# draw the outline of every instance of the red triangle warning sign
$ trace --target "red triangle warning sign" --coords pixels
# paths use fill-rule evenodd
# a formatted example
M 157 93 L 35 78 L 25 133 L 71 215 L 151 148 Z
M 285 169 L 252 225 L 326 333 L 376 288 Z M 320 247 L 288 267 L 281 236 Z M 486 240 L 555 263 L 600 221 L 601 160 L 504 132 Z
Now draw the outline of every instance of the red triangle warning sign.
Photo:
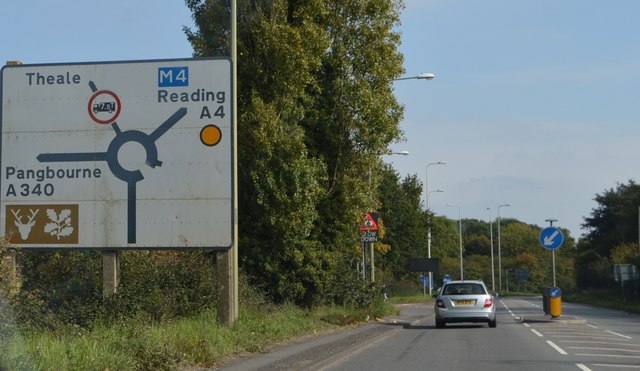
M 363 231 L 377 231 L 378 229 L 378 217 L 377 213 L 367 213 L 364 220 L 363 221 L 360 226 L 360 230 Z

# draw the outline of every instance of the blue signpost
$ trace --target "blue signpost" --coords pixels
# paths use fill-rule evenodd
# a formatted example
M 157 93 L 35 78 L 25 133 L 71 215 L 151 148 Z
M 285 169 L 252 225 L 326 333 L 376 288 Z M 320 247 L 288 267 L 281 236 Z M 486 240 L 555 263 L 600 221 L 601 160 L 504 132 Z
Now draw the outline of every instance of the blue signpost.
M 553 227 L 547 227 L 542 230 L 540 234 L 540 238 L 539 238 L 541 245 L 545 248 L 550 250 L 554 250 L 560 247 L 563 243 L 564 238 L 562 233 L 559 228 Z
M 564 241 L 563 235 L 560 229 L 552 226 L 555 219 L 548 219 L 550 226 L 542 230 L 539 237 L 540 244 L 545 248 L 552 251 L 553 279 L 553 287 L 549 289 L 549 311 L 553 318 L 561 315 L 561 290 L 556 285 L 555 253 L 555 250 L 561 247 Z

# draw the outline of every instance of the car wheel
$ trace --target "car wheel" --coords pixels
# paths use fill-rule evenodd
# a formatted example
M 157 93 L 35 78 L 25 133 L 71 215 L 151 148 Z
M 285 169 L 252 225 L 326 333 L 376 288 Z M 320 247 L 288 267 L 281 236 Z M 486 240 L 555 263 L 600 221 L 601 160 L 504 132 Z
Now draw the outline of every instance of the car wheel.
M 489 327 L 492 328 L 496 328 L 497 326 L 497 322 L 495 318 L 494 320 L 489 322 Z
M 436 328 L 445 328 L 446 324 L 447 323 L 443 320 L 440 320 L 436 319 L 435 324 L 436 324 Z

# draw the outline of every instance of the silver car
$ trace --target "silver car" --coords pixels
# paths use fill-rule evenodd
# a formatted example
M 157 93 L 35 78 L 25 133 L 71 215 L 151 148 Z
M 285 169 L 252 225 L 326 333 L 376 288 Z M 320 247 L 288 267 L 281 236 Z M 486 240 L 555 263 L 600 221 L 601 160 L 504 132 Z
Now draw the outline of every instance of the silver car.
M 435 311 L 435 323 L 437 328 L 444 328 L 446 323 L 463 322 L 484 322 L 488 323 L 489 327 L 495 328 L 497 324 L 496 319 L 496 310 L 493 296 L 491 295 L 482 281 L 476 280 L 466 280 L 462 281 L 450 281 L 444 284 L 436 297 L 434 309 Z

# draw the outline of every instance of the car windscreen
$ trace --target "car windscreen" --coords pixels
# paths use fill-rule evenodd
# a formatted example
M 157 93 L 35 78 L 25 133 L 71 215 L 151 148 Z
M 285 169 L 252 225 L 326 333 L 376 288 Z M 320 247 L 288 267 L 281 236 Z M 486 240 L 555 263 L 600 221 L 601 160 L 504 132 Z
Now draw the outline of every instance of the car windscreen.
M 476 294 L 481 295 L 487 293 L 481 284 L 469 283 L 456 283 L 454 284 L 450 284 L 445 286 L 443 290 L 443 295 L 461 295 Z

